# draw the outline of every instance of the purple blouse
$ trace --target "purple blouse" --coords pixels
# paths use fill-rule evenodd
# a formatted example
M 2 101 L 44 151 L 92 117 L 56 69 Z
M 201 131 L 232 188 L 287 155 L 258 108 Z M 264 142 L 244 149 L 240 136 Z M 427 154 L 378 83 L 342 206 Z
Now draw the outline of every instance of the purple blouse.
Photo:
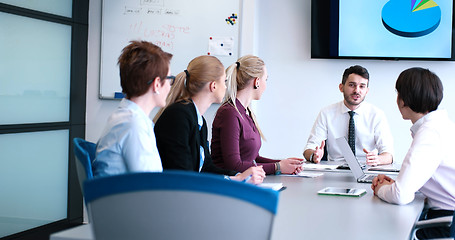
M 261 146 L 261 138 L 252 118 L 247 113 L 247 111 L 241 103 L 236 98 L 236 103 L 239 113 L 231 104 L 227 103 L 223 104 L 217 111 L 212 127 L 211 152 L 213 163 L 222 168 L 242 172 L 254 165 L 252 160 L 256 160 L 258 165 L 262 165 L 266 174 L 275 174 L 275 167 L 274 163 L 280 161 L 266 158 L 259 156 L 259 150 Z

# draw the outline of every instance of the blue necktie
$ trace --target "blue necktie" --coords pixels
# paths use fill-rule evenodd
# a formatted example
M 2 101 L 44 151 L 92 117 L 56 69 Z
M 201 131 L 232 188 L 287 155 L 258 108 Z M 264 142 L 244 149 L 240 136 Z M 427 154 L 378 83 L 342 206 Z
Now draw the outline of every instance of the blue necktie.
M 355 112 L 353 111 L 349 111 L 350 118 L 349 121 L 348 141 L 349 145 L 351 149 L 355 156 L 355 129 L 354 116 Z

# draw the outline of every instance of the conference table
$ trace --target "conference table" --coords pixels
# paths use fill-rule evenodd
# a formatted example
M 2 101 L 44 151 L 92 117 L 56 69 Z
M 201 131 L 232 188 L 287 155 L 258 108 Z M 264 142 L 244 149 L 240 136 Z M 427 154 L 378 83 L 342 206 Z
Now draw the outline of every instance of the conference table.
M 271 239 L 277 240 L 286 239 L 300 239 L 313 240 L 336 239 L 365 240 L 385 239 L 402 240 L 409 239 L 413 226 L 417 220 L 424 206 L 424 196 L 417 192 L 414 201 L 406 205 L 396 205 L 387 203 L 374 196 L 369 184 L 357 183 L 349 170 L 331 170 L 329 171 L 322 171 L 323 175 L 312 178 L 285 175 L 267 176 L 264 182 L 269 183 L 282 183 L 287 188 L 280 192 L 277 214 L 274 221 Z M 50 235 L 50 240 L 93 240 L 93 234 L 89 225 L 81 225 L 81 226 Z M 317 192 L 326 187 L 355 188 L 366 188 L 367 194 L 359 197 L 317 195 Z
M 280 192 L 278 208 L 272 231 L 272 239 L 355 239 L 367 239 L 371 240 L 378 239 L 389 239 L 400 240 L 409 239 L 413 226 L 419 217 L 424 205 L 424 196 L 417 192 L 414 201 L 406 205 L 397 205 L 386 203 L 374 195 L 370 184 L 356 182 L 355 178 L 349 170 L 324 171 L 322 176 L 307 178 L 287 175 L 267 176 L 264 182 L 269 183 L 282 183 L 287 188 Z M 318 195 L 317 192 L 326 187 L 356 188 L 366 189 L 367 193 L 360 197 Z

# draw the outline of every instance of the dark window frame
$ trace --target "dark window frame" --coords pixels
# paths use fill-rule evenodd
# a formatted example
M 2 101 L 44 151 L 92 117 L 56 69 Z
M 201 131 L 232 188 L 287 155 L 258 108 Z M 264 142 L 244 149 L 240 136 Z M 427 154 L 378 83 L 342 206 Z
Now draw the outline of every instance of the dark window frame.
M 3 12 L 36 19 L 68 25 L 72 27 L 71 52 L 70 95 L 70 110 L 68 122 L 54 122 L 30 124 L 18 124 L 0 125 L 0 134 L 32 132 L 58 130 L 69 130 L 68 149 L 68 189 L 67 218 L 2 238 L 0 239 L 20 239 L 24 240 L 33 239 L 37 240 L 44 239 L 49 239 L 49 235 L 54 232 L 69 228 L 81 224 L 83 220 L 83 200 L 77 176 L 74 156 L 72 139 L 76 137 L 85 138 L 85 133 L 87 73 L 88 16 L 89 0 L 73 0 L 72 11 L 72 17 L 70 18 L 0 3 L 0 12 Z

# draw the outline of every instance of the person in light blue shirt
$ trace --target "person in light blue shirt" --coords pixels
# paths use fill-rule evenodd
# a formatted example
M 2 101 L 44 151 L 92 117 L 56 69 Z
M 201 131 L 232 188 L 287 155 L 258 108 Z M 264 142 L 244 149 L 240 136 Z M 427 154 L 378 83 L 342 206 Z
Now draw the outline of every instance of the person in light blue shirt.
M 153 123 L 149 117 L 150 112 L 156 107 L 161 107 L 165 105 L 166 99 L 175 78 L 170 75 L 170 62 L 172 55 L 161 50 L 157 45 L 144 41 L 133 41 L 124 48 L 118 60 L 122 90 L 126 97 L 120 103 L 118 107 L 109 118 L 106 126 L 97 144 L 96 157 L 93 163 L 93 172 L 95 177 L 109 176 L 134 172 L 159 172 L 163 170 L 159 153 L 156 146 Z

